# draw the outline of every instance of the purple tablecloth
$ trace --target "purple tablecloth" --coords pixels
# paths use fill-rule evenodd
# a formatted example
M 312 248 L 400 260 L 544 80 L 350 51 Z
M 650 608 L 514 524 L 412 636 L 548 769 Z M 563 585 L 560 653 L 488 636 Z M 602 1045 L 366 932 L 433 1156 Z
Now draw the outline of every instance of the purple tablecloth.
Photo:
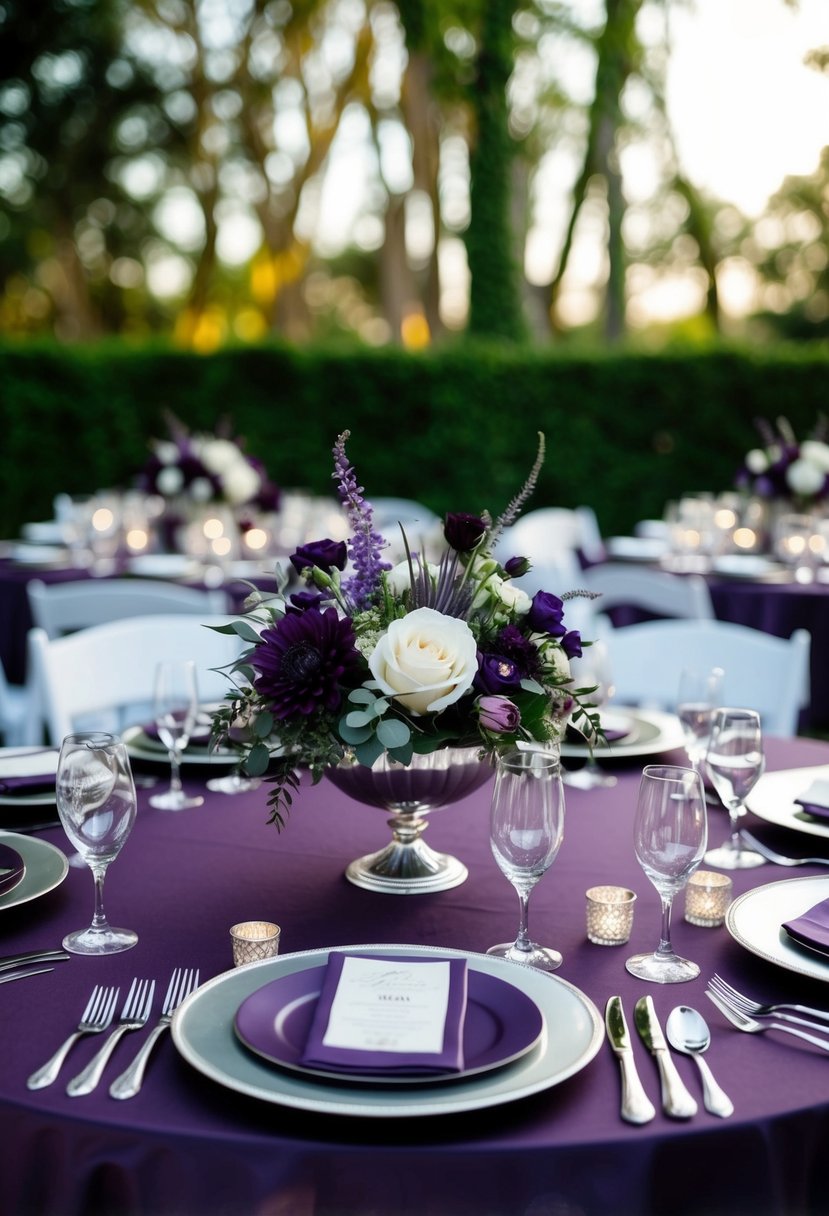
M 743 1213 L 774 1216 L 826 1212 L 825 1146 L 829 1135 L 829 1059 L 785 1036 L 746 1036 L 728 1027 L 704 997 L 705 978 L 715 971 L 752 992 L 828 1005 L 829 987 L 775 967 L 740 948 L 723 929 L 704 929 L 684 923 L 680 895 L 673 924 L 676 947 L 702 964 L 698 981 L 664 988 L 635 981 L 623 968 L 628 954 L 657 944 L 658 898 L 634 860 L 631 836 L 640 761 L 612 789 L 590 793 L 568 788 L 565 841 L 555 864 L 532 895 L 531 932 L 565 954 L 560 976 L 578 987 L 603 1011 L 608 996 L 620 992 L 631 1024 L 634 1000 L 649 990 L 664 1022 L 675 1003 L 691 1003 L 706 1014 L 713 1031 L 709 1062 L 737 1108 L 728 1122 L 703 1112 L 686 1124 L 658 1117 L 642 1128 L 620 1121 L 618 1065 L 606 1045 L 580 1073 L 543 1093 L 501 1107 L 448 1117 L 377 1121 L 296 1111 L 236 1094 L 196 1072 L 179 1056 L 169 1036 L 158 1046 L 139 1097 L 121 1103 L 108 1098 L 106 1086 L 132 1056 L 142 1035 L 126 1036 L 93 1096 L 69 1099 L 63 1087 L 94 1053 L 94 1039 L 81 1041 L 53 1087 L 30 1093 L 24 1082 L 71 1031 L 95 982 L 120 983 L 123 995 L 134 975 L 156 977 L 162 990 L 174 965 L 199 966 L 203 981 L 231 967 L 229 927 L 239 920 L 266 918 L 282 924 L 281 953 L 328 946 L 386 942 L 482 950 L 517 929 L 517 898 L 490 855 L 487 827 L 489 787 L 433 816 L 427 836 L 433 846 L 459 856 L 469 867 L 469 880 L 450 892 L 402 898 L 370 893 L 350 885 L 343 874 L 347 862 L 386 843 L 385 813 L 355 804 L 328 783 L 302 791 L 281 836 L 266 824 L 265 795 L 207 795 L 204 807 L 175 815 L 151 809 L 144 790 L 137 824 L 107 880 L 107 906 L 111 921 L 139 931 L 137 948 L 100 961 L 74 957 L 50 973 L 3 986 L 0 1085 L 0 1211 L 18 1216 L 253 1214 L 260 1216 L 482 1216 L 576 1216 L 694 1216 Z M 88 922 L 93 902 L 89 871 L 71 868 L 63 886 L 29 904 L 0 912 L 0 954 L 57 945 L 65 931 Z M 600 883 L 629 885 L 639 894 L 632 942 L 616 949 L 589 944 L 585 936 L 584 891 Z M 767 741 L 769 768 L 829 763 L 829 745 L 807 740 Z M 735 893 L 788 875 L 770 866 L 734 876 Z M 658 1076 L 639 1041 L 633 1046 L 644 1085 L 658 1104 Z M 696 1097 L 701 1091 L 692 1060 L 677 1056 L 677 1066 Z M 726 816 L 711 813 L 711 839 L 725 835 Z M 66 848 L 59 828 L 40 835 Z

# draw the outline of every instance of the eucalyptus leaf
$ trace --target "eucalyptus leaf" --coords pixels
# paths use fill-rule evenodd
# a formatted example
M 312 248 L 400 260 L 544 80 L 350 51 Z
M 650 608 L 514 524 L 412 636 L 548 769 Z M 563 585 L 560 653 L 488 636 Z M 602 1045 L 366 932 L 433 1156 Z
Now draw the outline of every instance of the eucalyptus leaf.
M 355 710 L 348 713 L 343 720 L 348 727 L 360 729 L 359 728 L 366 726 L 374 720 L 375 715 L 369 710 Z
M 259 635 L 247 621 L 243 620 L 236 620 L 233 625 L 231 630 L 244 640 L 254 643 L 259 643 L 260 639 Z
M 268 711 L 263 711 L 258 714 L 253 725 L 254 734 L 259 739 L 265 739 L 270 735 L 273 729 L 274 721 L 274 717 L 272 713 Z
M 245 758 L 244 766 L 249 776 L 254 777 L 260 776 L 267 771 L 270 761 L 270 753 L 268 747 L 262 743 L 256 743 Z
M 521 681 L 521 688 L 526 691 L 531 693 L 540 694 L 544 694 L 544 689 L 537 681 L 527 678 L 523 678 Z
M 349 726 L 344 718 L 339 723 L 338 729 L 340 736 L 345 743 L 352 746 L 360 745 L 373 736 L 374 733 L 372 727 L 367 725 L 360 728 L 354 728 Z
M 374 693 L 364 686 L 351 691 L 348 695 L 348 700 L 356 704 L 372 704 L 376 699 Z
M 376 729 L 377 738 L 389 750 L 405 747 L 411 741 L 411 730 L 406 724 L 398 719 L 390 718 L 379 722 Z
M 354 747 L 355 754 L 359 762 L 370 768 L 383 752 L 384 748 L 375 735 L 372 735 L 372 737 L 364 743 L 360 744 Z
M 395 760 L 405 765 L 409 765 L 415 752 L 411 740 L 411 738 L 405 746 L 397 747 L 389 750 L 389 755 Z

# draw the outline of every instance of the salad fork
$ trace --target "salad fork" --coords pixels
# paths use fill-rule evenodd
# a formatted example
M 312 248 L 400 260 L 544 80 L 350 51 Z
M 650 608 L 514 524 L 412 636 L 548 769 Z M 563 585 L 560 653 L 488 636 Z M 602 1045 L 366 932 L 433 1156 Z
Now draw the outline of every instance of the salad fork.
M 823 857 L 811 857 L 793 858 L 779 853 L 757 839 L 747 830 L 741 829 L 740 835 L 744 842 L 774 864 L 789 867 L 795 867 L 807 865 L 816 865 L 829 866 L 829 858 Z
M 107 1062 L 119 1040 L 127 1032 L 143 1028 L 149 1017 L 155 990 L 155 981 L 150 982 L 146 980 L 139 982 L 136 977 L 132 984 L 122 1010 L 118 1024 L 88 1065 L 67 1084 L 67 1095 L 77 1096 L 91 1093 L 97 1085 Z
M 119 993 L 119 988 L 96 985 L 90 997 L 77 1028 L 66 1040 L 49 1061 L 28 1078 L 26 1086 L 30 1089 L 40 1089 L 53 1083 L 68 1052 L 75 1042 L 85 1034 L 100 1033 L 107 1029 L 112 1019 Z
M 771 1030 L 777 1030 L 799 1038 L 820 1048 L 825 1051 L 829 1052 L 829 1040 L 819 1038 L 793 1026 L 782 1022 L 761 1023 L 736 1010 L 708 987 L 705 994 L 719 1010 L 737 1029 L 750 1033 L 761 1033 Z
M 199 984 L 199 971 L 176 968 L 171 977 L 163 1003 L 161 1017 L 140 1049 L 132 1063 L 110 1086 L 109 1093 L 113 1098 L 126 1099 L 136 1095 L 140 1090 L 147 1061 L 158 1038 L 171 1023 L 173 1014 L 178 1006 Z
M 709 985 L 721 995 L 725 1001 L 747 1015 L 754 1017 L 775 1014 L 785 1017 L 787 1012 L 804 1014 L 826 1023 L 829 1032 L 829 1011 L 814 1008 L 795 1003 L 778 1002 L 774 1003 L 761 1003 L 741 993 L 715 973 L 709 981 Z

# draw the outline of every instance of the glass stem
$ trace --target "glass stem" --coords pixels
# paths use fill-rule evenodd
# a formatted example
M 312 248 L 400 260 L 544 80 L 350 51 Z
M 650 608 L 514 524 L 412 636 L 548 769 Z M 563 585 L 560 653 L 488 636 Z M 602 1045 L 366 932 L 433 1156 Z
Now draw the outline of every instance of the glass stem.
M 109 928 L 103 904 L 103 892 L 106 866 L 91 866 L 94 882 L 95 897 L 94 906 L 94 912 L 91 927 L 93 931 L 101 932 Z
M 531 943 L 528 930 L 528 909 L 530 890 L 522 888 L 516 888 L 518 894 L 520 910 L 520 920 L 518 932 L 514 945 L 514 949 L 528 953 L 531 949 Z
M 729 807 L 729 813 L 732 849 L 736 852 L 740 852 L 742 847 L 739 832 L 739 823 L 741 808 L 741 804 L 737 804 Z
M 661 918 L 660 941 L 656 952 L 658 956 L 674 954 L 671 942 L 671 932 L 672 898 L 660 894 L 661 904 Z
M 183 790 L 180 776 L 180 763 L 178 749 L 171 749 L 169 755 L 171 767 L 170 788 L 170 792 L 179 793 Z

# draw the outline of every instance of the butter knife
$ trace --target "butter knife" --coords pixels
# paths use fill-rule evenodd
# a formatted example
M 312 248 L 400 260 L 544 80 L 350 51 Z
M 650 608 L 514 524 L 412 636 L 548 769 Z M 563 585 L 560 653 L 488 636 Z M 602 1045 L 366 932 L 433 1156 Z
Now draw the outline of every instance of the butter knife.
M 620 996 L 613 996 L 608 999 L 605 1011 L 605 1024 L 610 1045 L 620 1064 L 622 1087 L 621 1117 L 630 1123 L 641 1124 L 651 1121 L 655 1116 L 655 1108 L 644 1091 L 636 1067 L 631 1042 Z
M 650 995 L 637 1000 L 634 1011 L 634 1020 L 643 1042 L 656 1060 L 660 1075 L 662 1104 L 665 1114 L 674 1118 L 689 1118 L 697 1113 L 697 1103 L 684 1085 L 671 1056 Z
M 60 949 L 42 950 L 15 955 L 0 957 L 0 972 L 27 965 L 31 963 L 50 962 L 50 963 L 69 959 L 72 955 Z

